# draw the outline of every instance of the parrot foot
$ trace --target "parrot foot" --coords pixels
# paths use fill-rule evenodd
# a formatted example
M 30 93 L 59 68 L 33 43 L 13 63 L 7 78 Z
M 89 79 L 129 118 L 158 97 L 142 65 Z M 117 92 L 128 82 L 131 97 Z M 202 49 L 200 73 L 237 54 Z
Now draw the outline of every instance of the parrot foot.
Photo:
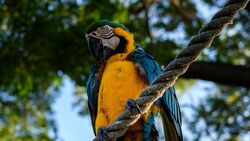
M 129 98 L 126 104 L 126 110 L 127 108 L 130 112 L 134 113 L 135 111 L 136 113 L 139 112 L 141 114 L 142 113 L 139 107 L 139 105 L 134 101 L 136 100 L 130 99 Z
M 111 141 L 111 139 L 109 138 L 107 129 L 104 127 L 100 127 L 98 130 L 98 139 L 101 141 Z

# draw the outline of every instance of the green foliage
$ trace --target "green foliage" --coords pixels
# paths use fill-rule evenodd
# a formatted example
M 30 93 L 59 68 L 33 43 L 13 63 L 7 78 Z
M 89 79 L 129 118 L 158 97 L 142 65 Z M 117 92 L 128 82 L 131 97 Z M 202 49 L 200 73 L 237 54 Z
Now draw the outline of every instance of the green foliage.
M 194 134 L 197 140 L 202 136 L 213 136 L 213 140 L 217 140 L 221 139 L 233 141 L 237 141 L 241 138 L 238 136 L 245 135 L 248 133 L 250 129 L 250 101 L 249 97 L 250 95 L 250 91 L 244 88 L 232 88 L 225 86 L 220 86 L 216 90 L 212 89 L 208 90 L 209 96 L 208 98 L 202 100 L 199 106 L 191 105 L 191 106 L 195 113 L 195 115 L 192 120 L 188 121 L 190 128 Z M 203 123 L 203 126 L 200 125 L 196 123 Z M 214 137 L 213 133 L 217 133 L 215 137 Z
M 104 0 L 97 1 L 91 0 L 84 0 L 80 2 L 61 0 L 2 0 L 0 3 L 0 114 L 0 138 L 7 141 L 15 140 L 46 141 L 53 140 L 53 137 L 48 137 L 48 130 L 53 130 L 56 134 L 56 124 L 52 117 L 53 112 L 51 108 L 51 105 L 56 97 L 55 91 L 60 87 L 63 75 L 66 75 L 76 82 L 76 106 L 83 106 L 81 114 L 87 114 L 85 89 L 78 86 L 85 86 L 86 80 L 91 66 L 95 61 L 88 51 L 84 33 L 89 25 L 94 22 L 101 19 L 112 19 L 125 25 L 134 35 L 137 43 L 141 45 L 149 52 L 153 54 L 160 63 L 166 65 L 166 58 L 173 58 L 184 46 L 190 37 L 196 33 L 207 20 L 200 13 L 203 7 L 198 7 L 194 1 L 184 0 L 179 3 L 172 0 L 167 1 L 111 0 L 110 1 Z M 249 37 L 250 29 L 249 12 L 243 10 L 237 17 L 235 23 L 227 28 L 220 37 L 213 43 L 211 48 L 206 50 L 202 55 L 201 60 L 234 64 L 249 65 L 250 60 Z M 218 87 L 218 96 L 209 98 L 206 104 L 212 107 L 224 106 L 223 109 L 212 108 L 208 111 L 201 112 L 203 107 L 198 105 L 196 119 L 203 118 L 208 121 L 206 127 L 218 127 L 213 129 L 214 132 L 233 134 L 231 129 L 231 125 L 238 124 L 237 122 L 230 123 L 230 127 L 226 125 L 217 125 L 219 121 L 223 121 L 229 115 L 236 117 L 240 116 L 237 105 L 248 106 L 240 99 L 244 99 L 248 96 L 246 90 L 242 91 L 243 88 L 228 88 L 226 92 L 224 87 Z M 212 0 L 202 0 L 202 5 L 212 9 L 221 7 L 224 3 Z M 192 85 L 194 81 L 179 83 L 179 88 L 181 88 Z M 212 113 L 227 109 L 231 106 L 230 111 L 226 110 L 224 115 L 213 115 Z M 201 134 L 194 127 L 194 134 Z M 248 117 L 241 116 L 243 123 Z M 239 131 L 246 130 L 241 125 Z

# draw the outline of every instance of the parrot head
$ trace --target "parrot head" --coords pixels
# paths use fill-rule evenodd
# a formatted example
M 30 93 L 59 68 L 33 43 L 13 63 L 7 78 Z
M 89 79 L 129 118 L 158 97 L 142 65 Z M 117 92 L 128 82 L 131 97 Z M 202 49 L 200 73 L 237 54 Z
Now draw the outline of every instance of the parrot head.
M 100 21 L 95 23 L 89 26 L 86 33 L 86 37 L 88 44 L 88 46 L 91 52 L 96 59 L 101 62 L 106 62 L 108 58 L 117 53 L 127 53 L 131 52 L 134 48 L 134 41 L 133 36 L 124 25 L 116 23 L 110 20 L 102 20 Z

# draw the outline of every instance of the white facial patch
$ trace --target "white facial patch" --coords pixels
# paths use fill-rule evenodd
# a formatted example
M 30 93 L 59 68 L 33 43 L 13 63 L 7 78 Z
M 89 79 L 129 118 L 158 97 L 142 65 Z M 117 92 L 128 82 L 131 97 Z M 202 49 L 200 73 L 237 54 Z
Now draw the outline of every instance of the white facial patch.
M 87 37 L 89 36 L 102 40 L 103 47 L 104 46 L 111 48 L 113 50 L 115 50 L 119 44 L 120 43 L 120 39 L 115 35 L 114 30 L 113 28 L 107 25 L 103 25 L 105 26 L 98 27 L 97 30 L 93 31 L 88 34 L 87 33 Z
M 109 39 L 102 39 L 103 46 L 105 46 L 111 48 L 113 50 L 115 50 L 119 44 L 120 43 L 120 39 L 116 36 L 114 36 Z

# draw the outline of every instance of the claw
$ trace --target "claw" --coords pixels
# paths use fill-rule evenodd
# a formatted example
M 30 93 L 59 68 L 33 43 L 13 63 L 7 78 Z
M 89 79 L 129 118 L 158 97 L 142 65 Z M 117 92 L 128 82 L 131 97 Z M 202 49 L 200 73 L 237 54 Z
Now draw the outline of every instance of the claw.
M 131 112 L 139 112 L 141 114 L 142 113 L 140 109 L 138 104 L 132 99 L 128 99 L 127 103 L 126 104 L 126 109 L 127 109 Z
M 106 128 L 104 127 L 100 127 L 98 130 L 98 139 L 101 141 L 111 141 L 108 135 L 108 132 Z

